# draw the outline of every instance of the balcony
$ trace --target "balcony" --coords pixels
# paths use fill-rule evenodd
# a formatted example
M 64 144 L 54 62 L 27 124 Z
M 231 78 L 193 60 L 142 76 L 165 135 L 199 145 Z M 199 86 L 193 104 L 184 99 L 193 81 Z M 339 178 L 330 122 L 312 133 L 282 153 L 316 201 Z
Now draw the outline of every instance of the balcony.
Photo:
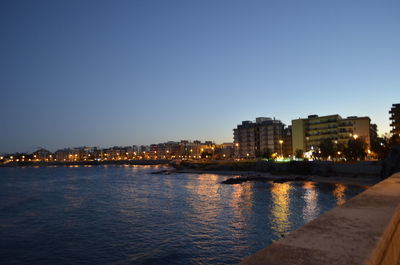
M 391 128 L 392 127 L 396 127 L 400 128 L 400 121 L 394 121 L 390 123 Z

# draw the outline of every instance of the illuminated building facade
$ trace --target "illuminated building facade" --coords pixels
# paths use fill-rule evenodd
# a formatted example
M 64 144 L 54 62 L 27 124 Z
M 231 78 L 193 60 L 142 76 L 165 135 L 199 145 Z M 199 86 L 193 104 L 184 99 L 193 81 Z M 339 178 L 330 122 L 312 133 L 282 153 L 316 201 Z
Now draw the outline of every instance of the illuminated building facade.
M 211 141 L 202 142 L 198 140 L 192 141 L 186 140 L 182 140 L 179 142 L 171 141 L 163 143 L 155 144 L 150 145 L 150 154 L 154 157 L 165 159 L 188 159 L 213 158 L 217 154 L 221 154 L 221 157 L 226 158 L 228 157 L 229 151 L 233 144 L 229 147 L 230 146 L 225 144 L 217 145 Z
M 292 147 L 294 152 L 297 150 L 308 151 L 318 147 L 322 140 L 329 139 L 338 143 L 347 144 L 348 140 L 352 138 L 360 138 L 366 143 L 369 148 L 370 144 L 370 117 L 361 117 L 353 116 L 343 119 L 339 114 L 325 116 L 311 115 L 307 118 L 292 120 Z

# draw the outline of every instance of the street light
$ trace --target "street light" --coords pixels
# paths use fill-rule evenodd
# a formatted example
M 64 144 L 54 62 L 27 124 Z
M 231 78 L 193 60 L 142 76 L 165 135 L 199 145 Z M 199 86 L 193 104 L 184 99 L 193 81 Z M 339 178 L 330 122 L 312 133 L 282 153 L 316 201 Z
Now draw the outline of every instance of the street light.
M 354 134 L 353 137 L 355 140 L 359 137 L 358 136 L 357 134 Z
M 240 155 L 239 152 L 239 143 L 235 143 L 236 150 L 235 148 L 234 153 L 235 154 L 237 159 L 238 159 Z
M 282 146 L 284 141 L 283 140 L 279 140 L 279 142 L 281 150 L 281 155 L 283 158 L 283 151 Z

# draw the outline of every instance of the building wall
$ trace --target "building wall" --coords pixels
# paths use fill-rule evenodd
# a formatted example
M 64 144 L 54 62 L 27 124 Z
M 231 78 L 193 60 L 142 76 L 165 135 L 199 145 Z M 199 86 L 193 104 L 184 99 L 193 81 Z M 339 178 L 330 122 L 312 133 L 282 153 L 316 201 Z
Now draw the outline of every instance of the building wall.
M 281 121 L 277 120 L 273 120 L 270 118 L 260 117 L 256 118 L 256 122 L 245 121 L 234 129 L 234 148 L 235 156 L 239 158 L 254 158 L 265 153 L 270 152 L 276 152 L 280 153 L 280 145 L 279 140 L 283 140 L 284 134 L 284 125 Z
M 335 115 L 322 116 L 312 115 L 305 119 L 292 120 L 292 128 L 293 152 L 299 150 L 308 151 L 312 149 L 318 148 L 322 140 L 327 139 L 343 144 L 347 144 L 348 140 L 355 136 L 359 137 L 364 140 L 369 148 L 370 144 L 370 117 L 357 117 L 355 116 L 342 119 L 340 115 L 335 114 Z
M 369 149 L 370 145 L 370 118 L 368 117 L 364 117 L 350 118 L 350 117 L 346 119 L 343 120 L 352 124 L 351 128 L 352 132 L 348 136 L 347 141 L 352 137 L 356 136 L 363 140 L 364 140 L 368 147 Z
M 390 116 L 391 114 L 390 118 L 391 124 L 390 122 L 391 129 L 392 127 L 391 133 L 400 135 L 400 104 L 393 104 L 391 109 L 389 112 Z
M 292 120 L 292 146 L 293 152 L 296 152 L 296 150 L 301 150 L 306 151 L 306 145 L 305 126 L 305 119 L 298 119 L 296 120 Z
M 289 127 L 284 129 L 284 135 L 283 142 L 284 140 L 283 147 L 283 152 L 285 157 L 293 155 L 292 140 L 292 129 L 290 125 Z
M 338 123 L 341 118 L 339 115 L 335 115 L 323 116 L 319 117 L 313 114 L 313 117 L 306 120 L 306 138 L 306 149 L 309 150 L 315 148 L 319 146 L 322 140 L 329 139 L 333 140 L 333 141 L 338 139 Z

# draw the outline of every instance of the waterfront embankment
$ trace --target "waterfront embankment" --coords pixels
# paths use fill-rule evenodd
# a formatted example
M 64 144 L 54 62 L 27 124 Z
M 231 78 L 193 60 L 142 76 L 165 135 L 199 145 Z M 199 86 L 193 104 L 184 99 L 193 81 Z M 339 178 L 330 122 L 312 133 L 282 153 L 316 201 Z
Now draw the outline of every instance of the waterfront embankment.
M 286 235 L 280 240 L 244 259 L 241 264 L 248 265 L 268 264 L 275 265 L 291 264 L 296 265 L 304 264 L 313 265 L 321 264 L 332 265 L 400 265 L 400 173 L 397 173 L 375 185 L 342 205 L 329 211 L 297 230 Z

